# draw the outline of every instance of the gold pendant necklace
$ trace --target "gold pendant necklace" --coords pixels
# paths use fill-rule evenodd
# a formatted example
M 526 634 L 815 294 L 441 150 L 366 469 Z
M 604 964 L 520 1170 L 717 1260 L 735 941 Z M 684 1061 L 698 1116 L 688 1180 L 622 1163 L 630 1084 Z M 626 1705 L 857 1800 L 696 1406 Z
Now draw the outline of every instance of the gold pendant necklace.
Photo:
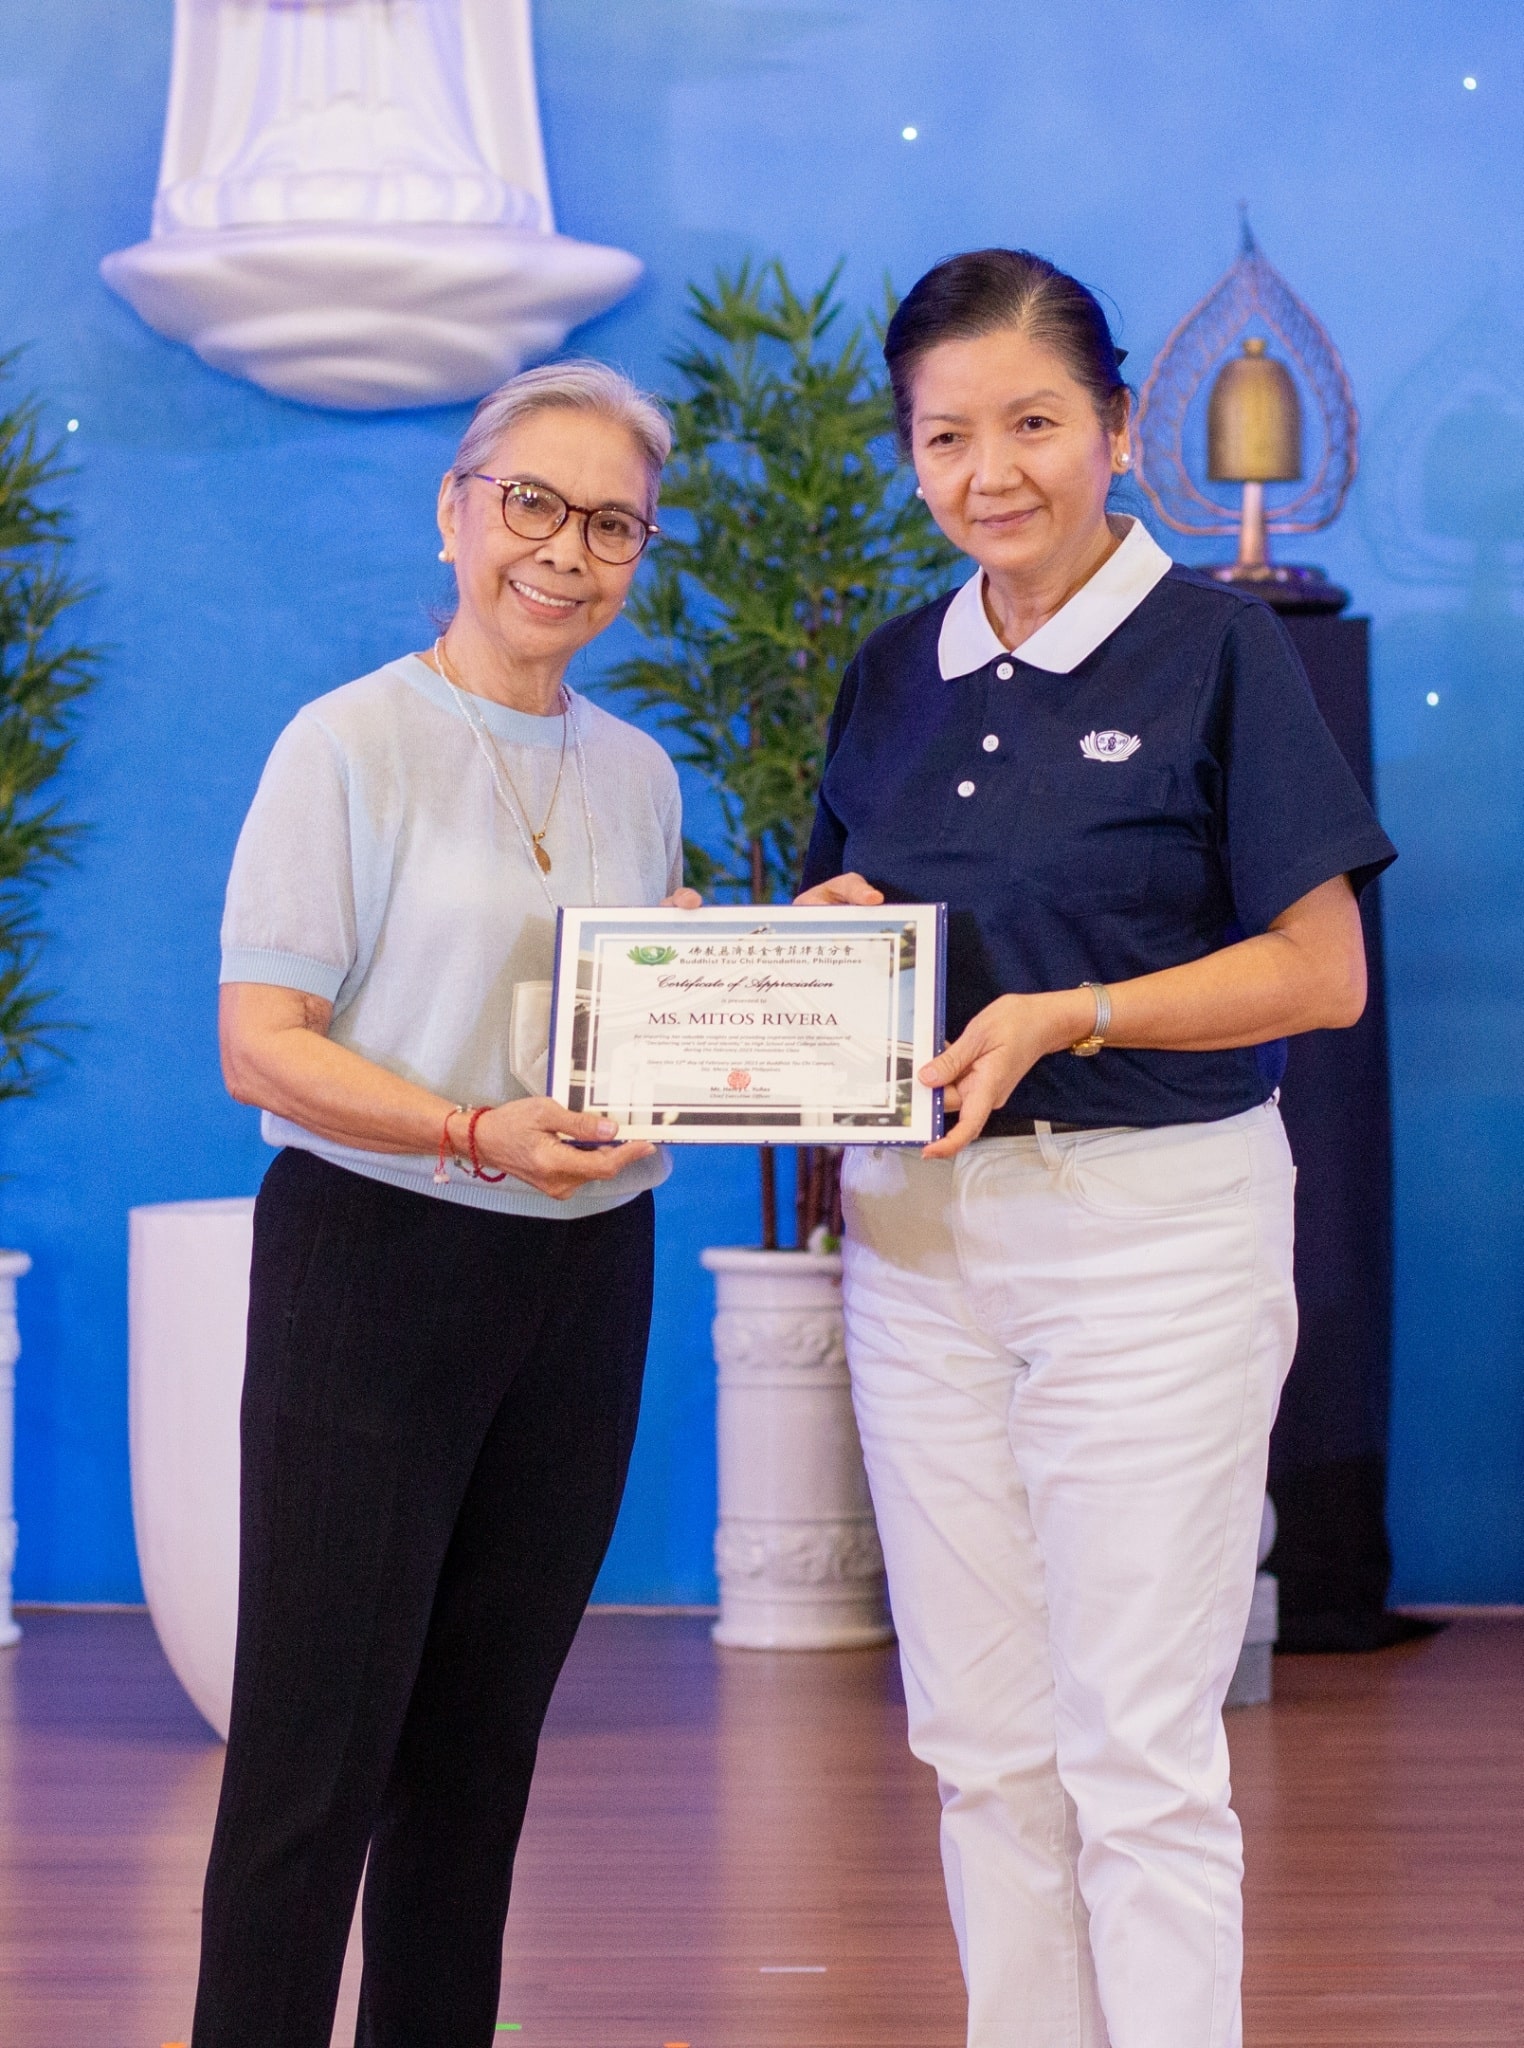
M 553 860 L 543 844 L 554 814 L 563 780 L 568 738 L 568 708 L 564 688 L 560 691 L 562 732 L 557 774 L 549 805 L 540 829 L 533 828 L 528 811 L 510 775 L 494 735 L 461 706 L 479 746 L 485 741 L 491 755 L 484 753 L 496 793 L 527 838 L 528 848 L 542 875 L 547 876 L 552 872 Z M 440 674 L 462 696 L 467 695 L 445 654 L 442 636 L 437 639 L 433 650 Z M 509 805 L 504 797 L 498 774 L 499 769 L 513 796 L 513 805 Z

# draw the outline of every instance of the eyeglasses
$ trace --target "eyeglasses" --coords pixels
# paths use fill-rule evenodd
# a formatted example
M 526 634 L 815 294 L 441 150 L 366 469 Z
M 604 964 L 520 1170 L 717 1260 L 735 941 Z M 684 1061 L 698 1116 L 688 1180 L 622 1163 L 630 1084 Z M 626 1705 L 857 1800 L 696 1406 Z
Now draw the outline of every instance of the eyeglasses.
M 638 559 L 658 527 L 625 509 L 612 505 L 590 508 L 572 504 L 547 486 L 530 481 L 505 479 L 474 471 L 470 476 L 491 483 L 500 490 L 503 522 L 518 537 L 544 541 L 560 530 L 572 514 L 580 515 L 584 544 L 593 556 L 611 565 L 625 565 Z

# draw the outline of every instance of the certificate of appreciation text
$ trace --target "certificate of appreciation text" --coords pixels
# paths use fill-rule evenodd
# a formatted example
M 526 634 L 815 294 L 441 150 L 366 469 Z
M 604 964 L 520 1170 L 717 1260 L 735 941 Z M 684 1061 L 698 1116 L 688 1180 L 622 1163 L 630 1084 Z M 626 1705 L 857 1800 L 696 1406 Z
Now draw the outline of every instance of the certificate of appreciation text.
M 675 1142 L 927 1143 L 941 1133 L 940 1094 L 917 1081 L 916 1070 L 940 1050 L 945 913 L 941 905 L 888 905 L 874 908 L 723 906 L 696 911 L 563 909 L 559 915 L 547 1092 L 573 1110 L 601 1112 L 617 1120 L 623 1136 Z

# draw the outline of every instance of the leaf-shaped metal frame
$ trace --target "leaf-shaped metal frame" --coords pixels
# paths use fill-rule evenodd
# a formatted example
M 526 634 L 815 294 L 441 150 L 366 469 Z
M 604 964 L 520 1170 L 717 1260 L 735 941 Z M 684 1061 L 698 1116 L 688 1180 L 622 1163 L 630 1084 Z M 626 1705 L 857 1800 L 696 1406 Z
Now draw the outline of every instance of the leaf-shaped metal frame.
M 1240 507 L 1208 496 L 1189 475 L 1184 454 L 1185 424 L 1192 402 L 1244 333 L 1257 322 L 1279 342 L 1315 399 L 1323 424 L 1322 449 L 1315 473 L 1298 494 L 1266 513 L 1266 531 L 1277 534 L 1311 533 L 1331 524 L 1344 504 L 1357 470 L 1358 414 L 1348 377 L 1331 337 L 1260 251 L 1245 223 L 1241 252 L 1221 281 L 1175 326 L 1151 369 L 1141 394 L 1137 423 L 1142 453 L 1137 479 L 1162 519 L 1175 530 L 1196 535 L 1232 535 L 1239 530 Z
M 1524 357 L 1524 331 L 1514 324 L 1500 296 L 1489 290 L 1416 366 L 1402 378 L 1372 426 L 1366 461 L 1367 490 L 1362 494 L 1361 519 L 1377 563 L 1393 581 L 1469 586 L 1478 572 L 1475 543 L 1437 534 L 1425 525 L 1421 504 L 1425 458 L 1433 437 L 1447 419 L 1478 397 L 1490 399 L 1502 410 L 1524 423 L 1524 400 L 1519 391 L 1517 366 Z M 1498 566 L 1515 585 L 1524 574 L 1524 544 L 1505 541 L 1498 550 Z

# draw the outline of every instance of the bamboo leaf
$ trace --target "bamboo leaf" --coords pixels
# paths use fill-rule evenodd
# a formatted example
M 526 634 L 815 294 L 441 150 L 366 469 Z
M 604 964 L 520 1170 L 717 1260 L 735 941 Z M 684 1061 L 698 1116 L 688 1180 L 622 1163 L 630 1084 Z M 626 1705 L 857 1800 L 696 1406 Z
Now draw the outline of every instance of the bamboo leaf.
M 88 592 L 71 574 L 67 555 L 72 543 L 68 514 L 55 493 L 70 473 L 57 446 L 46 445 L 37 400 L 8 394 L 0 402 L 0 1101 L 33 1093 L 49 1063 L 63 1055 L 62 1037 L 71 1028 L 50 1014 L 55 992 L 39 984 L 38 967 L 46 941 L 35 920 L 38 898 L 52 871 L 69 860 L 82 827 L 61 815 L 59 801 L 46 793 L 75 743 L 79 701 L 96 685 L 100 652 L 68 637 L 68 615 Z M 15 351 L 0 357 L 0 387 L 14 381 Z
M 838 293 L 840 266 L 813 292 L 799 290 L 779 262 L 718 272 L 712 285 L 689 287 L 695 335 L 671 360 L 683 387 L 674 403 L 675 451 L 664 488 L 664 536 L 627 612 L 647 642 L 647 652 L 621 665 L 608 680 L 642 712 L 659 715 L 670 745 L 717 792 L 724 826 L 720 841 L 706 850 L 716 884 L 750 893 L 752 843 L 762 847 L 764 880 L 771 896 L 792 894 L 823 765 L 825 728 L 846 666 L 863 639 L 886 619 L 937 594 L 949 580 L 957 558 L 930 522 L 895 456 L 893 406 L 879 360 L 877 320 L 850 322 Z

